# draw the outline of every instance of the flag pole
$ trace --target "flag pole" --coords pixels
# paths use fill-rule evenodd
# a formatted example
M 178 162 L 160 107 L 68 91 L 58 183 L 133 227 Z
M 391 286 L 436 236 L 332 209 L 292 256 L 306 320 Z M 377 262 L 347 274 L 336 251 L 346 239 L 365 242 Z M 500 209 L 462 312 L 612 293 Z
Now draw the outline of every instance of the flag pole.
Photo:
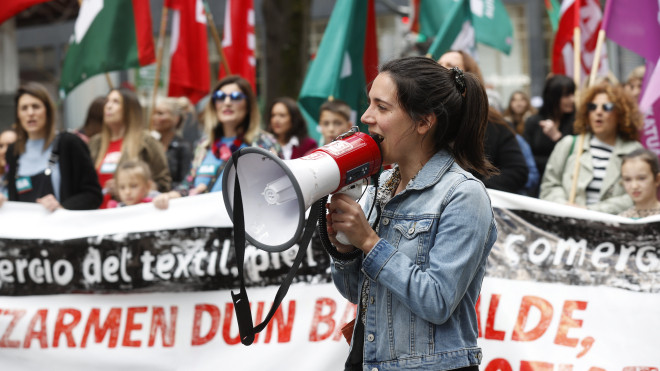
M 156 60 L 156 70 L 154 79 L 154 83 L 152 93 L 152 98 L 150 107 L 148 111 L 149 113 L 149 130 L 153 130 L 153 112 L 155 108 L 162 65 L 163 54 L 165 33 L 167 25 L 168 9 L 164 3 L 162 11 L 161 22 L 159 32 L 157 49 Z
M 581 73 L 581 43 L 580 20 L 580 0 L 575 0 L 574 31 L 573 39 L 574 53 L 574 80 L 576 87 L 576 92 L 575 97 L 576 102 L 579 102 L 579 97 Z
M 114 85 L 113 85 L 112 81 L 108 72 L 105 72 L 106 81 L 107 81 L 110 91 L 114 89 Z
M 586 86 L 592 86 L 595 82 L 597 71 L 599 67 L 602 46 L 605 40 L 606 35 L 606 31 L 604 29 L 600 29 L 598 35 L 594 59 L 591 70 L 588 85 Z
M 580 92 L 581 58 L 580 54 L 581 50 L 580 25 L 580 0 L 575 0 L 574 31 L 574 80 L 576 87 L 575 96 L 575 100 L 579 105 L 580 99 Z M 575 200 L 577 187 L 577 183 L 580 167 L 580 160 L 583 150 L 583 146 L 585 135 L 581 133 L 578 143 L 578 147 L 576 155 L 575 164 L 573 171 L 573 176 L 568 203 L 573 204 Z
M 576 196 L 577 184 L 580 167 L 580 159 L 583 152 L 583 145 L 585 138 L 585 134 L 580 134 L 578 144 L 575 162 L 575 165 L 573 171 L 573 175 L 571 187 L 569 195 L 568 204 L 571 205 L 574 203 Z
M 206 13 L 207 21 L 209 27 L 215 44 L 223 66 L 227 75 L 230 75 L 231 73 L 230 69 L 223 51 L 221 40 L 218 32 L 209 6 L 207 1 L 204 1 L 205 13 Z
M 590 77 L 589 82 L 589 87 L 593 84 L 595 80 L 595 74 L 599 67 L 601 52 L 601 48 L 605 40 L 606 36 L 606 30 L 610 19 L 611 13 L 611 5 L 612 1 L 608 1 L 605 3 L 605 7 L 600 29 L 599 32 L 595 52 L 594 65 L 592 68 Z

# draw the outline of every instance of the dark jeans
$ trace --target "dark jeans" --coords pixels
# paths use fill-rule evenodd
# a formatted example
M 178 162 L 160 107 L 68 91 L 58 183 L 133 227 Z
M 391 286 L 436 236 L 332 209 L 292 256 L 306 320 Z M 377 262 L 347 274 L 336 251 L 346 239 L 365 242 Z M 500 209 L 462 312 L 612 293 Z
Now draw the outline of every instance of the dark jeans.
M 362 358 L 363 353 L 364 333 L 364 327 L 358 316 L 358 320 L 356 318 L 354 335 L 352 341 L 352 346 L 351 351 L 345 364 L 345 371 L 361 371 L 363 359 Z M 478 366 L 470 366 L 452 370 L 455 371 L 479 371 Z

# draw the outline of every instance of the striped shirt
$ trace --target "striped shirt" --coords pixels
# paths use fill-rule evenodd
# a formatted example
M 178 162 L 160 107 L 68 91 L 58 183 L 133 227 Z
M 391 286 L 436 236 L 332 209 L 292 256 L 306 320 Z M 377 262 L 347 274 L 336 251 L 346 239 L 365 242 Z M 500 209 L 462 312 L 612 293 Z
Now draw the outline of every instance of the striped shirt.
M 590 205 L 598 203 L 600 198 L 599 194 L 601 190 L 606 173 L 608 163 L 613 151 L 614 147 L 601 141 L 594 136 L 590 141 L 590 153 L 592 157 L 593 177 L 586 189 L 586 204 Z

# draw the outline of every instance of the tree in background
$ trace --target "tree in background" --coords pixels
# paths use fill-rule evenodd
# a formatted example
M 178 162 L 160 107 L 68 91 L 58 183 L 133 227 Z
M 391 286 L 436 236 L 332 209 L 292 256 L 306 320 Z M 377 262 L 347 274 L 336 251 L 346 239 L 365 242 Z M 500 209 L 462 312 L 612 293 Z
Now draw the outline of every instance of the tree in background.
M 303 82 L 307 68 L 307 64 L 310 59 L 309 52 L 310 15 L 311 1 L 307 0 L 263 0 L 262 5 L 262 12 L 266 30 L 264 44 L 265 55 L 262 61 L 265 65 L 265 78 L 260 79 L 265 86 L 259 87 L 259 94 L 263 100 L 264 106 L 268 106 L 275 99 L 282 96 L 297 97 Z

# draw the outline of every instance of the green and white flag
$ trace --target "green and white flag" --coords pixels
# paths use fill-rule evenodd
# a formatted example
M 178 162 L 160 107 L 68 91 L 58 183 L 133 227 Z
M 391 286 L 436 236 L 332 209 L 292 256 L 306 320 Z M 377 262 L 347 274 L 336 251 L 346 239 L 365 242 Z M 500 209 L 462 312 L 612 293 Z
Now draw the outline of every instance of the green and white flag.
M 365 68 L 371 74 L 376 71 L 378 62 L 373 60 L 377 46 L 375 42 L 365 43 L 365 39 L 371 34 L 375 40 L 375 22 L 368 22 L 368 14 L 373 14 L 373 1 L 359 0 L 337 0 L 315 58 L 311 63 L 299 95 L 299 105 L 302 113 L 307 122 L 310 136 L 318 141 L 321 137 L 317 129 L 320 106 L 331 97 L 342 100 L 349 104 L 356 115 L 354 124 L 359 125 L 359 117 L 367 108 Z M 365 48 L 374 48 L 365 52 Z M 363 125 L 360 131 L 366 131 Z
M 155 62 L 154 42 L 149 4 L 149 0 L 83 0 L 65 58 L 60 79 L 60 95 L 64 96 L 85 80 L 97 74 L 110 71 L 123 70 L 147 65 Z
M 513 41 L 513 27 L 512 22 L 501 0 L 482 0 L 478 1 L 471 1 L 472 21 L 475 32 L 477 42 L 487 45 L 508 55 L 510 53 Z
M 423 32 L 429 32 L 431 26 L 429 24 L 431 20 L 438 22 L 439 27 L 435 28 L 437 31 L 432 43 L 427 52 L 428 56 L 436 60 L 444 53 L 452 49 L 462 49 L 464 48 L 454 46 L 456 39 L 462 34 L 474 38 L 474 32 L 470 20 L 470 7 L 469 0 L 446 0 L 430 1 L 422 1 L 420 13 L 420 25 Z M 443 10 L 439 12 L 438 6 L 441 6 Z M 426 28 L 423 23 L 427 23 Z
M 545 0 L 545 4 L 550 23 L 552 28 L 553 32 L 556 32 L 558 28 L 558 25 L 561 13 L 561 9 L 558 0 Z
M 422 0 L 419 9 L 419 21 L 420 33 L 426 37 L 435 37 L 427 53 L 436 60 L 445 52 L 452 49 L 466 49 L 465 45 L 470 45 L 471 40 L 487 45 L 501 51 L 506 54 L 510 53 L 513 40 L 513 26 L 505 7 L 500 0 Z

